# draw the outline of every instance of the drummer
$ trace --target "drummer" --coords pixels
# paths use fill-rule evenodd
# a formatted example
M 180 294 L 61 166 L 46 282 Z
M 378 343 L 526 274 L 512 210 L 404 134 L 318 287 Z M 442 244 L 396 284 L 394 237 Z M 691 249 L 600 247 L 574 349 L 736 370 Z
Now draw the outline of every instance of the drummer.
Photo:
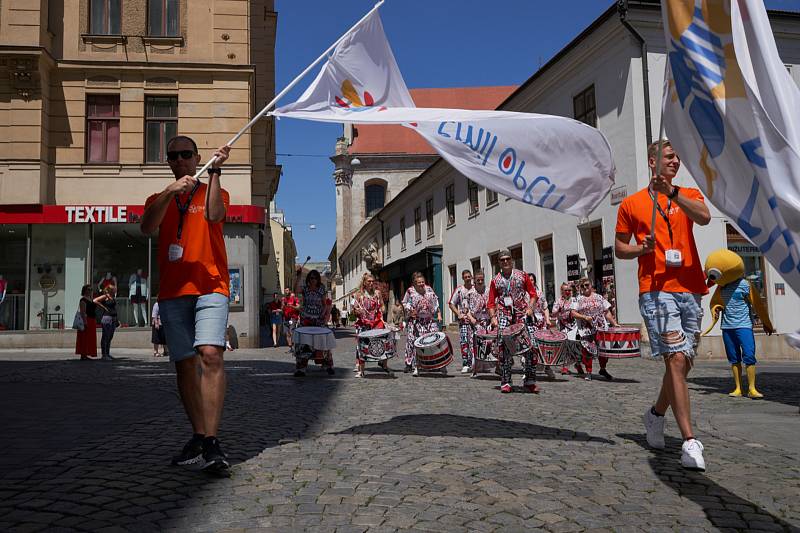
M 572 315 L 577 321 L 578 327 L 578 335 L 582 348 L 582 357 L 586 372 L 584 379 L 588 381 L 592 380 L 592 360 L 597 354 L 597 347 L 595 341 L 596 330 L 607 330 L 609 322 L 613 327 L 620 327 L 611 311 L 611 304 L 601 295 L 596 293 L 589 279 L 585 277 L 579 280 L 578 285 L 580 293 L 573 304 Z M 599 374 L 610 382 L 613 378 L 606 369 L 608 357 L 599 356 L 600 369 Z M 577 371 L 582 374 L 580 364 Z
M 474 290 L 469 296 L 467 318 L 472 327 L 473 333 L 484 332 L 488 330 L 490 326 L 490 317 L 487 307 L 487 303 L 489 295 L 489 289 L 485 283 L 485 275 L 482 269 L 479 269 L 474 272 Z M 473 376 L 479 371 L 478 350 L 478 346 L 474 339 L 472 344 L 471 365 Z
M 305 327 L 313 326 L 318 327 L 326 327 L 330 314 L 332 301 L 328 296 L 325 286 L 321 282 L 321 277 L 319 271 L 311 270 L 306 277 L 306 281 L 302 291 L 302 304 L 298 326 Z M 335 374 L 331 350 L 317 350 L 314 354 L 314 359 L 321 362 L 328 375 Z M 297 356 L 296 361 L 296 368 L 295 377 L 304 377 L 308 359 Z M 295 293 L 300 293 L 300 281 L 302 270 L 298 268 L 296 278 Z
M 372 274 L 366 272 L 362 277 L 359 289 L 353 299 L 353 309 L 357 317 L 355 324 L 357 334 L 372 329 L 381 329 L 385 328 L 382 311 L 383 301 L 381 292 L 375 288 L 375 280 Z M 356 349 L 356 378 L 364 378 L 364 372 L 365 360 L 361 358 L 360 350 Z M 383 360 L 379 364 L 384 371 L 388 372 L 388 360 Z
M 493 327 L 503 329 L 513 324 L 525 322 L 527 316 L 531 316 L 537 300 L 537 294 L 529 276 L 523 271 L 513 268 L 513 260 L 509 249 L 504 249 L 499 252 L 500 271 L 491 281 L 487 306 Z M 512 393 L 512 375 L 513 355 L 508 353 L 502 341 L 497 347 L 498 357 L 501 369 L 501 393 Z M 532 361 L 533 354 L 530 350 L 523 354 L 525 375 L 523 384 L 526 389 L 534 393 L 539 393 Z M 528 326 L 529 332 L 532 338 L 532 328 Z
M 577 332 L 577 321 L 572 315 L 572 309 L 575 304 L 575 298 L 573 294 L 573 288 L 571 284 L 564 282 L 560 288 L 560 298 L 553 304 L 552 313 L 553 321 L 556 328 L 567 336 L 565 348 L 567 351 L 567 362 L 574 361 L 576 369 L 579 373 L 583 373 L 580 363 L 582 355 L 581 346 L 576 340 Z M 562 375 L 568 374 L 568 369 L 566 363 L 561 370 Z
M 416 356 L 416 350 L 414 344 L 417 338 L 426 334 L 439 331 L 439 323 L 441 319 L 441 312 L 438 297 L 431 287 L 427 285 L 424 275 L 420 272 L 413 272 L 412 277 L 412 285 L 406 292 L 402 301 L 408 317 L 407 324 L 407 338 L 405 354 L 405 373 L 412 372 L 412 376 L 418 376 Z M 446 373 L 446 367 L 442 369 L 442 373 Z
M 459 335 L 462 363 L 462 373 L 469 373 L 475 347 L 474 336 L 475 331 L 472 323 L 468 318 L 469 307 L 468 307 L 471 296 L 475 291 L 473 284 L 473 276 L 469 269 L 462 271 L 462 276 L 463 284 L 455 288 L 448 302 L 448 306 L 458 320 L 459 326 Z

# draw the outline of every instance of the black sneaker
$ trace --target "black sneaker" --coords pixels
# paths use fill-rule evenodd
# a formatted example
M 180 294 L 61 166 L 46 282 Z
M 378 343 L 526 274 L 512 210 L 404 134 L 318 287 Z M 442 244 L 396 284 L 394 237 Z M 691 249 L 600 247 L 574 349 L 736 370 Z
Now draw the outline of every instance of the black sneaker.
M 329 367 L 325 369 L 328 375 L 334 375 L 335 373 L 335 371 L 333 367 Z
M 305 371 L 299 369 L 294 372 L 294 377 L 305 377 Z
M 203 437 L 199 437 L 193 436 L 185 445 L 181 453 L 172 458 L 171 464 L 175 466 L 184 466 L 193 465 L 202 462 L 203 456 Z
M 219 474 L 224 474 L 228 472 L 230 465 L 225 454 L 221 450 L 218 439 L 211 437 L 203 440 L 202 445 L 203 450 L 202 457 L 205 462 L 202 470 L 212 473 Z
M 599 375 L 603 376 L 606 380 L 611 381 L 613 380 L 613 376 L 609 373 L 608 373 L 606 369 L 601 369 L 600 368 Z
M 408 373 L 412 371 L 412 365 L 408 364 L 405 365 L 404 373 Z

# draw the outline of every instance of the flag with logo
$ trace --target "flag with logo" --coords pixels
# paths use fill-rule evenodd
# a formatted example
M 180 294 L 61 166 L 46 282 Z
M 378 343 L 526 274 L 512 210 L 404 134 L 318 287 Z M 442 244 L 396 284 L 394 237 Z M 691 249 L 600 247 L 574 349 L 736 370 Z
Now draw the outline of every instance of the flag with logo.
M 763 0 L 669 0 L 661 3 L 668 55 L 669 90 L 663 118 L 667 136 L 704 193 L 765 256 L 795 291 L 800 292 L 800 256 L 797 245 L 800 234 L 800 92 L 779 57 Z
M 432 108 L 416 108 L 407 89 L 385 36 L 379 15 L 375 12 L 354 28 L 335 49 L 317 77 L 296 102 L 279 108 L 272 112 L 275 116 L 331 122 L 401 124 L 414 129 L 427 140 L 436 151 L 464 176 L 483 186 L 526 203 L 582 217 L 591 213 L 607 194 L 614 182 L 615 167 L 608 142 L 598 130 L 578 121 L 564 117 L 503 111 L 484 111 Z

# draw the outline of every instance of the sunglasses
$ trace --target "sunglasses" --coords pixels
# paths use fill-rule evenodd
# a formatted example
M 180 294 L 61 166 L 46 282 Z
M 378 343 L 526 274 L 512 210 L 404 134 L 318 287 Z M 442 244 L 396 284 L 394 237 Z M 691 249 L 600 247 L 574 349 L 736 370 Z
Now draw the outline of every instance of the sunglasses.
M 591 284 L 589 283 L 585 283 L 580 285 L 581 288 L 587 288 L 591 287 Z
M 500 262 L 512 261 L 512 258 L 508 257 L 504 257 L 499 259 Z
M 191 159 L 195 154 L 195 152 L 191 150 L 183 150 L 179 151 L 167 151 L 167 160 L 172 161 L 176 161 L 179 156 L 184 160 Z

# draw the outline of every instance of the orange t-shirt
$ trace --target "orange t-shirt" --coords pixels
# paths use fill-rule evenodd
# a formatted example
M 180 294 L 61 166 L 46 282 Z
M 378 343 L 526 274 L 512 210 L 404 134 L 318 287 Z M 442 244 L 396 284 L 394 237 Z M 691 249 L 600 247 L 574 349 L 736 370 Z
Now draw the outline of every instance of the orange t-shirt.
M 223 236 L 223 223 L 210 223 L 204 218 L 206 185 L 202 182 L 198 187 L 185 214 L 184 219 L 181 240 L 177 240 L 179 213 L 176 202 L 172 200 L 159 227 L 158 244 L 158 260 L 160 272 L 159 301 L 179 297 L 219 293 L 229 296 L 229 277 L 227 256 Z M 169 261 L 168 254 L 169 246 L 176 243 L 183 247 L 183 257 L 177 261 Z M 223 189 L 221 194 L 227 212 L 229 205 L 229 193 Z M 146 201 L 145 210 L 158 197 L 159 193 L 150 196 Z M 178 197 L 182 204 L 186 202 L 188 193 Z
M 658 199 L 660 208 L 668 217 L 672 228 L 673 238 L 671 244 L 667 224 L 660 212 L 656 213 L 655 249 L 653 253 L 646 254 L 638 257 L 639 294 L 653 291 L 684 292 L 699 294 L 707 294 L 708 290 L 693 233 L 693 222 L 674 201 L 670 203 L 664 194 L 659 194 Z M 624 199 L 619 208 L 616 229 L 617 233 L 632 234 L 637 243 L 641 243 L 650 233 L 653 202 L 647 187 Z M 670 248 L 680 250 L 683 260 L 682 267 L 670 267 L 666 265 L 665 251 Z M 694 188 L 680 188 L 680 194 L 694 200 L 705 201 L 700 191 Z

